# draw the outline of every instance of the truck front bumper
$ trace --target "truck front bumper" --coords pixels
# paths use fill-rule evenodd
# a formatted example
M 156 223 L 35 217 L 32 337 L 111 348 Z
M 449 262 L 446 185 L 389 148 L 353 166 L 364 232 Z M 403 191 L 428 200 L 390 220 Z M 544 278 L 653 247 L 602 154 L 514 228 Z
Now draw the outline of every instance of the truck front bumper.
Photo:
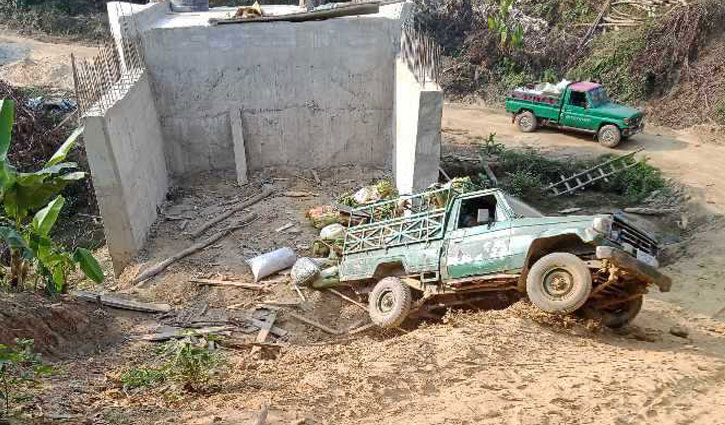
M 632 127 L 623 129 L 622 134 L 625 137 L 633 136 L 634 135 L 643 132 L 645 126 L 644 122 L 642 122 L 636 127 Z
M 657 269 L 633 257 L 622 250 L 617 248 L 606 246 L 598 246 L 596 249 L 596 257 L 601 260 L 606 260 L 610 262 L 615 266 L 625 270 L 629 273 L 642 280 L 657 286 L 661 292 L 669 292 L 671 288 L 672 283 L 670 278 L 657 270 Z

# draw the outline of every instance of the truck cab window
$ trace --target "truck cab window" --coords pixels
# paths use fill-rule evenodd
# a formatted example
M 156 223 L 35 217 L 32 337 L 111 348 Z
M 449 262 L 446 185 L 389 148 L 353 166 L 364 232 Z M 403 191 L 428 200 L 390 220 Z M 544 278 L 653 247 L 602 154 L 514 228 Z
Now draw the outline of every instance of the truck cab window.
M 496 222 L 496 197 L 492 195 L 462 200 L 457 229 L 473 227 L 486 224 L 478 222 L 478 213 L 479 209 L 484 209 L 489 211 L 490 223 Z
M 570 103 L 571 105 L 580 107 L 585 108 L 587 105 L 587 97 L 585 92 L 571 91 L 570 96 Z

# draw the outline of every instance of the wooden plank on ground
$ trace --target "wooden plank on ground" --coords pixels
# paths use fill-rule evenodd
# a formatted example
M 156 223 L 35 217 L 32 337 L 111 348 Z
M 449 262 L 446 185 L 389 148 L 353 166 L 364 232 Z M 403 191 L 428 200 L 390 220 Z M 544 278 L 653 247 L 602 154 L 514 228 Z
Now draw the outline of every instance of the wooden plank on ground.
M 74 298 L 91 302 L 100 302 L 102 305 L 114 308 L 126 310 L 153 313 L 163 313 L 168 312 L 172 309 L 169 304 L 157 303 L 148 303 L 125 299 L 109 295 L 85 291 L 73 291 L 71 294 Z
M 194 278 L 189 280 L 190 282 L 197 283 L 201 285 L 214 286 L 224 286 L 235 287 L 252 290 L 263 291 L 268 291 L 269 289 L 266 285 L 262 285 L 239 282 L 231 281 L 227 281 L 211 279 L 202 279 Z

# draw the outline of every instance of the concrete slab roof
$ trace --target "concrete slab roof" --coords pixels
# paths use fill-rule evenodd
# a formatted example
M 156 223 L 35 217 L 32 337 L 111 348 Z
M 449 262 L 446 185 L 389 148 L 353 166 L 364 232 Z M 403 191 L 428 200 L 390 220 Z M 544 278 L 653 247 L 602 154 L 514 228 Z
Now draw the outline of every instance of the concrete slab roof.
M 232 18 L 238 8 L 232 7 L 220 7 L 201 12 L 175 12 L 169 11 L 160 17 L 148 27 L 152 28 L 163 29 L 194 27 L 206 27 L 210 26 L 209 19 L 217 19 Z M 333 19 L 355 19 L 378 18 L 399 19 L 401 12 L 403 3 L 382 5 L 379 12 L 375 14 L 342 17 Z M 264 15 L 272 16 L 276 16 L 302 12 L 306 10 L 298 6 L 290 5 L 261 5 Z

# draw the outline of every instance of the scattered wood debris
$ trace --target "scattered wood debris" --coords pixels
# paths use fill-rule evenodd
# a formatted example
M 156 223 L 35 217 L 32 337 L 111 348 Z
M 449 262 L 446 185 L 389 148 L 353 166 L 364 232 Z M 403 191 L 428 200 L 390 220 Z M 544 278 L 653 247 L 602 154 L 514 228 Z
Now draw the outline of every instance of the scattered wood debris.
M 170 265 L 177 261 L 203 249 L 235 231 L 248 225 L 258 217 L 255 213 L 250 213 L 245 216 L 237 223 L 232 225 L 212 236 L 176 254 L 138 274 L 133 280 L 133 284 L 137 284 L 146 280 L 162 272 Z
M 277 311 L 273 310 L 271 315 L 264 321 L 264 325 L 261 327 L 258 335 L 256 341 L 258 343 L 265 343 L 268 336 L 272 328 L 277 317 Z M 254 346 L 249 354 L 254 355 L 262 349 L 258 346 Z
M 229 335 L 233 327 L 229 326 L 214 326 L 216 327 L 192 328 L 177 328 L 143 336 L 138 339 L 150 342 L 162 342 L 174 339 L 184 338 L 188 336 L 199 336 L 212 334 L 223 335 Z
M 288 223 L 274 230 L 278 233 L 279 233 L 288 229 L 292 228 L 295 225 L 291 222 L 288 222 Z
M 217 217 L 209 221 L 190 234 L 193 238 L 197 238 L 207 230 L 236 213 L 240 212 L 266 198 L 273 194 L 273 190 L 269 188 L 265 188 L 262 192 L 240 203 L 233 208 Z
M 171 311 L 171 306 L 167 304 L 155 303 L 147 303 L 125 299 L 113 296 L 91 292 L 83 291 L 74 291 L 70 294 L 75 298 L 86 301 L 99 303 L 102 305 L 114 308 L 149 313 L 165 313 Z
M 268 291 L 269 289 L 267 285 L 253 284 L 233 281 L 229 281 L 212 279 L 203 279 L 195 278 L 188 281 L 201 285 L 212 286 L 224 286 L 235 287 L 252 290 L 263 291 Z
M 338 335 L 342 334 L 342 332 L 331 328 L 320 323 L 316 321 L 300 315 L 296 313 L 289 311 L 285 311 L 285 314 L 298 320 L 302 322 L 317 328 L 327 333 L 334 335 Z
M 282 193 L 282 196 L 296 198 L 307 197 L 311 197 L 318 196 L 315 194 L 310 192 L 294 191 L 287 191 Z
M 569 214 L 575 213 L 580 211 L 584 208 L 572 207 L 574 208 L 569 208 L 558 211 L 558 213 L 566 215 Z
M 640 215 L 644 215 L 657 216 L 670 214 L 676 212 L 677 210 L 673 208 L 644 208 L 633 207 L 629 208 L 624 208 L 623 211 L 629 213 Z

